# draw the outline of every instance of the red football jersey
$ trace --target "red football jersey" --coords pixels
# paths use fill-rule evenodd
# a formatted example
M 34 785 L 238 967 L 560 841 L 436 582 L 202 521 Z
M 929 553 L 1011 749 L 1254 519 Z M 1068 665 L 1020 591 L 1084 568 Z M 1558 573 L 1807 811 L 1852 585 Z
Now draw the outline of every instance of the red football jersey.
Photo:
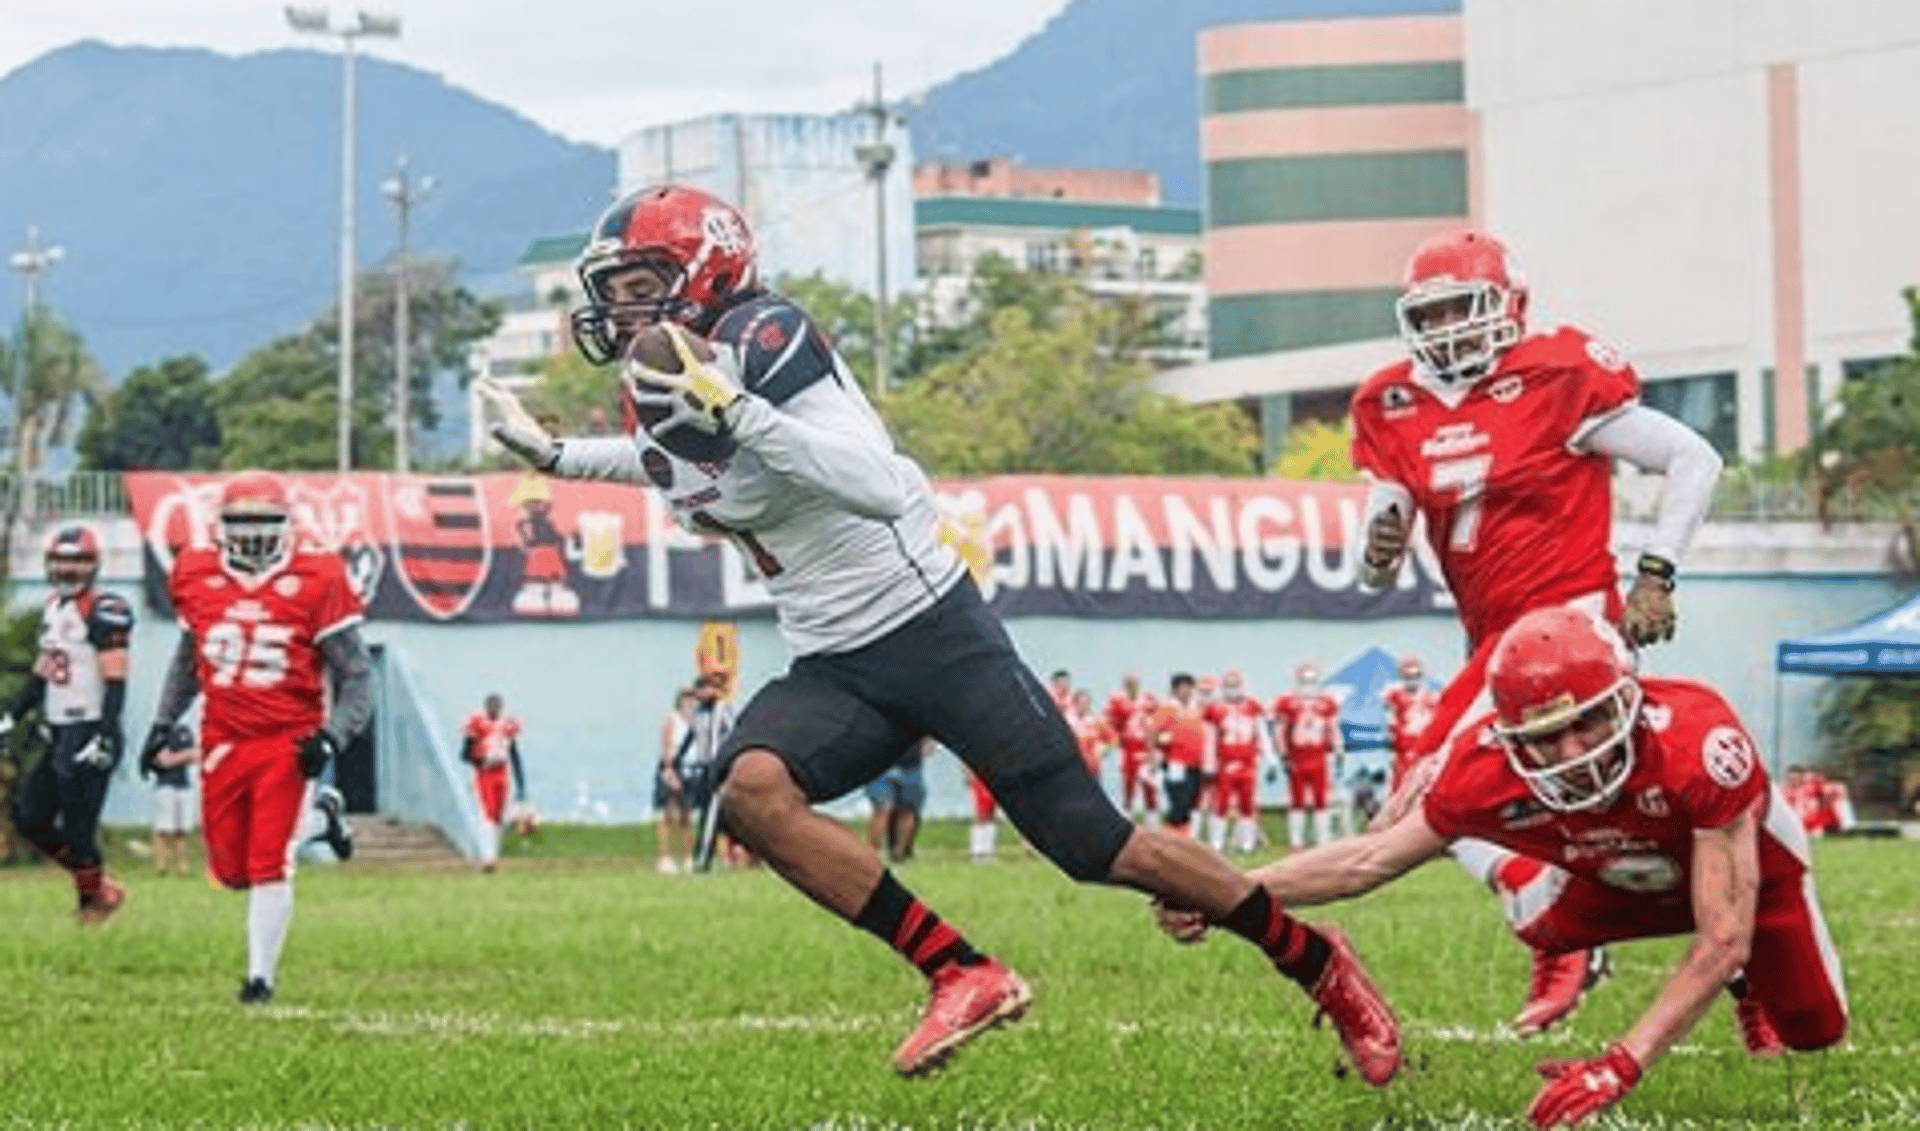
M 1080 715 L 1076 713 L 1068 716 L 1080 746 L 1083 759 L 1096 774 L 1104 751 L 1115 744 L 1116 739 L 1111 727 L 1103 718 L 1095 715 Z
M 473 740 L 474 756 L 482 766 L 500 766 L 508 763 L 511 745 L 520 731 L 520 722 L 516 717 L 503 715 L 491 719 L 482 711 L 475 711 L 468 718 L 464 733 Z
M 1207 726 L 1197 711 L 1179 703 L 1170 701 L 1153 710 L 1148 727 L 1168 763 L 1200 769 L 1204 764 L 1208 740 Z
M 196 649 L 196 674 L 203 696 L 202 747 L 310 731 L 320 726 L 325 714 L 325 688 L 320 642 L 328 635 L 356 625 L 363 619 L 362 607 L 336 554 L 319 551 L 295 551 L 278 570 L 257 578 L 227 570 L 218 550 L 206 547 L 183 550 L 176 560 L 169 582 L 170 595 L 183 628 L 192 635 Z
M 1403 683 L 1395 683 L 1382 692 L 1382 701 L 1387 713 L 1389 746 L 1397 755 L 1414 751 L 1420 737 L 1434 717 L 1439 701 L 1439 693 L 1424 684 L 1411 688 Z
M 1285 743 L 1284 755 L 1291 762 L 1313 763 L 1324 759 L 1337 743 L 1339 704 L 1333 696 L 1326 694 L 1299 695 L 1288 693 L 1276 698 L 1272 711 L 1275 727 Z
M 1132 697 L 1121 691 L 1113 694 L 1107 703 L 1106 716 L 1108 724 L 1113 730 L 1123 751 L 1136 754 L 1146 749 L 1149 744 L 1148 720 L 1156 705 L 1155 697 L 1144 691 Z
M 1690 680 L 1642 678 L 1645 701 L 1632 735 L 1634 766 L 1615 800 L 1603 809 L 1561 813 L 1540 805 L 1490 732 L 1491 712 L 1460 733 L 1449 750 L 1444 768 L 1422 803 L 1428 824 L 1443 837 L 1478 837 L 1618 889 L 1644 893 L 1654 903 L 1684 905 L 1689 901 L 1694 830 L 1725 827 L 1759 798 L 1770 797 L 1758 838 L 1763 893 L 1777 883 L 1798 886 L 1807 858 L 1805 834 L 1777 791 L 1772 791 L 1755 744 L 1725 699 L 1704 685 Z
M 1222 767 L 1254 763 L 1258 758 L 1261 722 L 1265 719 L 1265 710 L 1258 701 L 1249 696 L 1235 700 L 1221 699 L 1207 704 L 1204 717 L 1215 733 L 1218 761 Z
M 1352 401 L 1354 464 L 1376 478 L 1405 487 L 1421 515 L 1472 646 L 1495 636 L 1525 612 L 1595 592 L 1610 593 L 1609 616 L 1618 619 L 1617 568 L 1612 547 L 1611 460 L 1572 448 L 1595 427 L 1638 400 L 1639 376 L 1611 348 L 1574 329 L 1563 328 L 1551 334 L 1528 336 L 1504 354 L 1492 372 L 1456 393 L 1419 377 L 1408 359 L 1377 372 L 1360 386 Z

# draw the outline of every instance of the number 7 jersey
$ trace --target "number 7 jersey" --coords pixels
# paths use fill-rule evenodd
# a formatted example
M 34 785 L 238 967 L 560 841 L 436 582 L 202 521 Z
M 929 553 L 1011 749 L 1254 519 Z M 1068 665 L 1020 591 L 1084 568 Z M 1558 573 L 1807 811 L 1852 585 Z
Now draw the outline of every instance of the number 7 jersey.
M 1612 548 L 1611 459 L 1580 447 L 1592 430 L 1638 401 L 1639 377 L 1611 348 L 1572 328 L 1530 336 L 1505 353 L 1493 372 L 1461 388 L 1444 386 L 1404 360 L 1372 375 L 1353 396 L 1353 463 L 1378 480 L 1399 484 L 1412 494 L 1472 645 L 1491 639 L 1527 611 L 1597 592 L 1608 593 L 1610 615 L 1617 613 L 1617 569 Z
M 193 637 L 196 679 L 203 696 L 202 746 L 310 732 L 324 721 L 326 698 L 320 644 L 327 636 L 360 623 L 363 609 L 336 554 L 317 551 L 296 551 L 278 568 L 258 578 L 227 570 L 217 549 L 193 548 L 180 553 L 169 580 L 169 592 L 182 628 Z

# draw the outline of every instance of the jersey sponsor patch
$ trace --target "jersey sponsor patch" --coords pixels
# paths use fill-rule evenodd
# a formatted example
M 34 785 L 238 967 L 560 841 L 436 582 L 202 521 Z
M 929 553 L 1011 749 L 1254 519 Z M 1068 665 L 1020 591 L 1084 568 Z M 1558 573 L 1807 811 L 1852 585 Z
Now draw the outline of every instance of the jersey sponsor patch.
M 1508 375 L 1497 380 L 1488 387 L 1488 397 L 1502 404 L 1509 404 L 1517 400 L 1525 391 L 1525 382 L 1517 375 Z
M 1682 873 L 1680 866 L 1672 859 L 1663 855 L 1646 854 L 1642 855 L 1625 855 L 1605 862 L 1599 870 L 1598 878 L 1608 886 L 1627 891 L 1650 893 L 1670 891 L 1680 884 Z
M 1734 789 L 1745 783 L 1752 774 L 1757 759 L 1751 741 L 1739 728 L 1727 725 L 1719 725 L 1710 730 L 1704 738 L 1701 751 L 1702 763 L 1710 777 L 1723 788 Z

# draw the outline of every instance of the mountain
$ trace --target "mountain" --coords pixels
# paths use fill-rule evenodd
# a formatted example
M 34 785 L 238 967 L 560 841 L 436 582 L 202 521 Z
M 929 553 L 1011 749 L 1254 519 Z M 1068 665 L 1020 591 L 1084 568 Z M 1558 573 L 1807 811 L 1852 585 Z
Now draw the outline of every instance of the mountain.
M 1201 167 L 1198 144 L 1201 95 L 1197 64 L 1197 35 L 1202 28 L 1224 24 L 1290 19 L 1458 13 L 1461 0 L 1074 0 L 1043 29 L 1001 60 L 931 88 L 911 118 L 916 159 L 961 161 L 1008 155 L 1034 167 L 1148 168 L 1159 172 L 1165 202 L 1196 206 L 1201 198 Z
M 0 79 L 0 250 L 16 250 L 29 224 L 66 255 L 41 281 L 41 297 L 78 330 L 114 379 L 166 356 L 197 352 L 219 371 L 258 345 L 304 326 L 338 300 L 342 65 L 339 55 L 297 48 L 235 57 L 198 49 L 120 47 L 85 41 L 50 53 Z M 456 258 L 469 281 L 505 273 L 537 236 L 576 231 L 605 203 L 615 179 L 612 151 L 561 139 L 525 117 L 410 67 L 363 55 L 356 60 L 358 130 L 357 257 L 363 266 L 378 263 L 397 248 L 397 216 L 379 187 L 404 151 L 415 174 L 434 177 L 433 195 L 413 210 L 411 243 L 417 255 Z M 17 313 L 8 297 L 1 322 L 9 325 Z

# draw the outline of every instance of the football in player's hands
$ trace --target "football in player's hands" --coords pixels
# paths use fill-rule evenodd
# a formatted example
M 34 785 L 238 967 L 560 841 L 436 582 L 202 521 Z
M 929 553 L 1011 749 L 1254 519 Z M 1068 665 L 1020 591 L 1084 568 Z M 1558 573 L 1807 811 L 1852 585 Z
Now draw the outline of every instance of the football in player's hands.
M 674 423 L 673 418 L 685 412 L 679 392 L 646 379 L 636 366 L 628 366 L 628 396 L 638 423 L 655 442 L 672 454 L 694 462 L 718 462 L 731 456 L 739 445 L 727 430 L 710 431 L 684 421 Z M 635 332 L 627 351 L 627 360 L 660 373 L 677 374 L 683 371 L 683 362 L 664 324 L 654 324 Z M 675 328 L 693 356 L 703 362 L 715 361 L 719 353 L 711 342 L 683 328 Z

